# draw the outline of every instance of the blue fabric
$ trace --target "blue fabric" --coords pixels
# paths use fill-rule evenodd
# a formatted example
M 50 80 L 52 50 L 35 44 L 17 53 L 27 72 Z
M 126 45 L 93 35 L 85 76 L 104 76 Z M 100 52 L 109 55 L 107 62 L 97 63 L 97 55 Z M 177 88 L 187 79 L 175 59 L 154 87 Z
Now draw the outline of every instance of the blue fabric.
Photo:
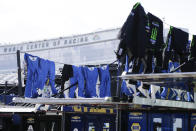
M 162 99 L 166 99 L 167 98 L 169 100 L 178 100 L 179 99 L 178 96 L 177 92 L 174 90 L 170 88 L 170 90 L 168 91 L 169 88 L 165 87 L 164 86 L 162 93 L 161 92 L 161 97 Z
M 161 99 L 161 95 L 159 91 L 158 90 L 155 94 L 155 96 L 157 99 Z
M 155 98 L 157 99 L 161 99 L 161 96 L 160 91 L 157 91 L 155 94 Z M 151 85 L 150 88 L 148 92 L 149 96 L 152 97 L 151 95 L 151 91 L 153 87 Z
M 42 59 L 40 57 L 40 66 L 39 70 L 40 68 L 40 73 L 39 77 L 40 79 L 39 84 L 40 82 L 40 87 L 38 87 L 42 90 L 43 89 L 45 84 L 48 79 L 49 79 L 49 85 L 51 86 L 52 94 L 56 94 L 57 92 L 56 88 L 55 87 L 55 63 L 51 61 Z
M 161 98 L 164 99 L 166 98 L 168 91 L 168 87 L 163 87 L 163 91 L 161 93 Z
M 180 64 L 179 62 L 174 62 L 170 61 L 169 63 L 169 67 L 168 72 L 172 72 L 171 71 L 181 65 Z M 176 72 L 180 72 L 179 68 Z
M 72 85 L 76 83 L 77 81 L 78 83 L 78 96 L 83 97 L 84 97 L 84 76 L 83 67 L 72 66 L 73 70 L 73 77 L 70 78 L 70 85 Z M 75 97 L 74 94 L 77 87 L 77 85 L 76 85 L 72 87 L 71 87 L 69 91 L 69 96 L 70 98 L 74 98 Z
M 140 65 L 139 74 L 142 74 L 144 71 L 144 65 L 142 64 Z M 137 81 L 136 88 L 139 88 L 141 85 L 142 84 L 141 81 Z M 138 96 L 145 96 L 143 93 L 138 90 L 137 95 Z
M 125 80 L 123 80 L 121 87 L 121 92 L 128 96 L 133 96 L 134 92 L 132 89 L 133 88 L 130 88 L 128 89 L 127 85 Z M 130 89 L 130 90 L 129 91 L 129 89 Z
M 174 96 L 174 92 L 176 97 L 177 96 L 177 92 L 171 90 L 168 95 L 168 88 L 169 87 L 163 87 L 163 91 L 161 93 L 161 97 L 162 99 L 166 99 L 167 94 L 168 96 L 169 101 L 170 100 L 173 100 Z M 165 70 L 161 72 L 165 73 L 169 72 L 168 73 L 172 71 L 172 70 L 176 68 L 180 65 L 179 62 L 175 62 L 169 61 L 168 66 L 168 70 L 167 71 Z M 179 68 L 176 72 L 180 72 Z M 177 97 L 174 98 L 179 99 Z
M 104 66 L 99 68 L 99 75 L 100 81 L 99 92 L 99 96 L 102 97 L 110 97 L 111 95 L 110 87 L 111 89 L 110 80 L 110 76 L 109 67 L 108 64 L 105 68 Z
M 12 119 L 14 125 L 17 125 L 21 124 L 22 120 L 21 116 L 18 114 L 13 114 Z
M 127 95 L 128 93 L 129 95 L 128 89 L 126 88 L 128 88 L 126 84 L 126 82 L 127 81 L 123 80 L 121 86 L 121 93 L 123 93 Z M 127 73 L 129 69 L 128 62 L 128 56 L 126 55 L 125 69 L 126 74 Z
M 4 103 L 6 105 L 13 105 L 12 101 L 13 97 L 17 97 L 16 96 L 6 95 L 0 95 L 0 102 Z
M 127 86 L 125 80 L 123 80 L 121 86 L 121 93 L 123 93 L 127 95 Z
M 37 89 L 43 89 L 46 82 L 49 78 L 49 84 L 51 88 L 53 94 L 56 94 L 57 92 L 56 88 L 55 87 L 55 63 L 51 61 L 42 59 L 36 56 L 35 56 L 25 53 L 24 58 L 27 64 L 27 78 L 25 92 L 25 97 L 29 97 L 33 98 L 38 96 Z
M 136 95 L 139 96 L 145 96 L 142 92 L 141 93 L 139 89 L 137 90 L 135 91 L 137 91 Z M 139 88 L 141 85 L 142 87 L 142 85 L 141 81 L 137 81 L 136 88 Z
M 190 92 L 183 92 L 182 94 L 181 92 L 181 97 L 182 101 L 186 101 L 191 102 L 193 101 L 193 94 Z
M 187 91 L 187 101 L 191 102 L 195 100 L 193 100 L 194 96 L 194 92 L 193 88 L 190 88 L 190 91 Z
M 190 92 L 183 92 L 182 94 L 181 92 L 181 97 L 182 101 L 186 101 L 191 102 L 192 101 L 191 94 Z
M 187 100 L 188 102 L 192 101 L 191 97 L 191 93 L 189 92 L 187 92 Z
M 40 72 L 39 71 L 39 57 L 33 56 L 29 54 L 25 53 L 24 58 L 25 62 L 26 60 L 27 66 L 27 77 L 25 91 L 25 97 L 35 97 L 36 91 L 37 93 L 36 89 L 38 86 L 39 85 L 38 78 Z
M 170 90 L 168 97 L 169 100 L 178 100 L 179 98 L 178 99 L 178 94 L 175 90 L 171 89 Z
M 168 87 L 163 87 L 163 91 L 161 93 L 161 99 L 165 99 L 167 95 L 168 89 Z M 167 73 L 167 71 L 166 70 L 162 70 L 162 73 Z
M 97 96 L 96 91 L 96 85 L 98 77 L 98 69 L 95 67 L 84 67 L 84 74 L 86 83 L 85 96 L 86 97 L 88 98 L 95 97 Z
M 121 93 L 123 93 L 128 96 L 133 96 L 134 91 L 130 88 L 130 91 L 128 88 L 125 80 L 123 80 L 121 86 Z M 127 54 L 126 56 L 125 69 L 126 74 L 127 73 L 129 69 L 128 58 Z

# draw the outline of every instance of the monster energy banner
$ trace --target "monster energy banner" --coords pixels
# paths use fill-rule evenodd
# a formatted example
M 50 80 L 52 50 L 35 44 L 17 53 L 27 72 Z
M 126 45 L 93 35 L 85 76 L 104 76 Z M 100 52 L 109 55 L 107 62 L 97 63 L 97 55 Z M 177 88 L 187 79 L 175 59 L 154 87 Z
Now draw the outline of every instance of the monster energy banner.
M 150 40 L 152 44 L 155 44 L 157 36 L 157 28 L 152 28 L 152 31 L 150 39 L 151 38 Z

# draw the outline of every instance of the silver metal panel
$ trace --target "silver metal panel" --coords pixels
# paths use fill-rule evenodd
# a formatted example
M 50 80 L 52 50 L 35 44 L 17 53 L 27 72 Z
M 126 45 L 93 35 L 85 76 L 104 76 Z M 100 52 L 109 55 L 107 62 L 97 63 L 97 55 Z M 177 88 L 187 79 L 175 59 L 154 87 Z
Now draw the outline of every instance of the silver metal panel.
M 148 105 L 154 107 L 152 106 L 164 107 L 173 108 L 190 109 L 196 109 L 196 103 L 187 102 L 177 101 L 167 100 L 153 99 L 136 97 L 134 98 L 132 103 L 122 102 L 114 102 L 108 101 L 104 99 L 100 98 L 80 98 L 76 99 L 70 98 L 46 98 L 42 99 L 34 98 L 25 99 L 23 98 L 19 98 L 15 97 L 13 100 L 13 102 L 18 103 L 24 103 L 39 104 L 56 105 L 80 105 L 84 104 L 92 106 L 95 105 L 106 106 L 106 105 L 110 106 L 123 105 L 121 106 L 126 105 L 130 107 L 132 107 L 135 105 Z
M 143 82 L 143 84 L 157 85 L 160 86 L 174 87 L 175 86 L 179 88 L 184 86 L 184 84 L 189 84 L 194 81 L 196 81 L 196 72 L 187 72 L 183 73 L 162 73 L 146 74 L 128 74 L 120 76 L 123 79 L 133 80 L 137 81 L 138 80 Z
M 108 105 L 121 104 L 119 103 L 115 102 L 111 102 L 109 99 L 109 101 L 103 98 L 23 98 L 15 97 L 14 99 L 13 97 L 13 102 L 18 103 L 24 103 L 39 104 L 56 105 L 74 105 L 87 104 L 104 105 Z M 124 103 L 120 103 L 122 104 Z
M 145 74 L 130 74 L 119 76 L 123 79 L 132 79 L 136 80 L 149 79 L 159 79 L 174 78 L 196 78 L 196 72 L 186 72 L 184 73 L 161 73 Z
M 17 73 L 2 73 L 4 74 L 0 74 L 0 84 L 5 84 L 6 80 L 7 82 L 7 84 L 12 84 L 14 85 L 12 86 L 17 85 L 18 81 L 18 78 Z
M 144 105 L 155 106 L 175 108 L 191 109 L 196 109 L 196 103 L 187 102 L 177 101 L 167 100 L 155 99 L 143 98 L 135 97 L 133 100 L 133 104 Z

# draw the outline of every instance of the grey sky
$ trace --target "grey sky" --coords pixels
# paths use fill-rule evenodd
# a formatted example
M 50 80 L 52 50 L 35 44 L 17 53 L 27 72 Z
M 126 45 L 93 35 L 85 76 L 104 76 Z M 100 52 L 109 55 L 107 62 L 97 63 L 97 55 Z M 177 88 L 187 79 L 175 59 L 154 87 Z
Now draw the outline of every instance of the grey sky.
M 56 37 L 72 35 L 86 33 L 109 28 L 121 27 L 124 22 L 129 14 L 131 10 L 133 5 L 139 0 L 133 0 L 0 0 L 0 14 L 1 18 L 0 27 L 0 43 L 18 43 L 26 41 L 31 41 L 54 38 Z M 195 16 L 196 10 L 196 0 L 140 0 L 144 8 L 148 11 L 161 18 L 164 17 L 166 22 L 171 25 L 179 27 L 188 28 L 191 33 L 196 33 L 196 20 Z

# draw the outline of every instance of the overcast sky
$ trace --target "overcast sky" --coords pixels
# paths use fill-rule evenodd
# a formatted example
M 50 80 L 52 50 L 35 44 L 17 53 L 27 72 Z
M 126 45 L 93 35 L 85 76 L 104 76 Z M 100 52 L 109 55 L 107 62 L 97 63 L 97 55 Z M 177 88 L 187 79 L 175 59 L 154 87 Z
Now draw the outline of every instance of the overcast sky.
M 63 36 L 75 35 L 80 34 L 87 33 L 100 30 L 114 28 L 122 26 L 130 12 L 133 6 L 139 0 L 72 0 L 0 0 L 0 43 L 13 43 L 11 44 L 27 41 L 31 41 L 47 39 Z M 179 27 L 188 28 L 190 32 L 196 34 L 196 0 L 140 0 L 144 9 L 159 17 L 165 19 L 165 22 L 174 26 Z

